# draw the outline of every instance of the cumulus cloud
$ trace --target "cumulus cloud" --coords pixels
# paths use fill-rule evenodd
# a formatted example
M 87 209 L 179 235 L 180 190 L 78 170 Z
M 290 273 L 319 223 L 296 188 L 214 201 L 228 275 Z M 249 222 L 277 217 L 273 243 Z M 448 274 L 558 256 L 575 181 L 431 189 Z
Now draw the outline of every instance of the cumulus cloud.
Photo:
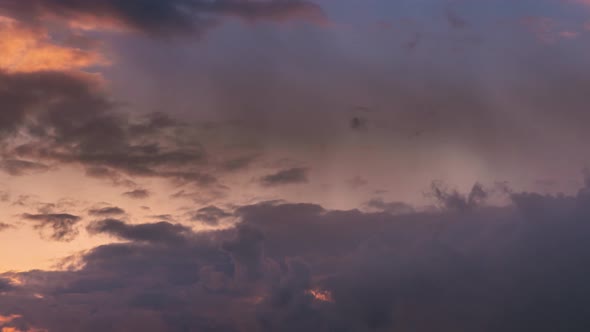
M 585 263 L 590 257 L 585 239 L 590 235 L 590 189 L 586 188 L 571 196 L 553 196 L 534 193 L 510 193 L 510 205 L 494 207 L 478 204 L 459 213 L 451 206 L 441 206 L 440 210 L 416 211 L 404 214 L 327 210 L 317 205 L 270 202 L 240 207 L 235 212 L 242 220 L 234 228 L 196 233 L 185 226 L 163 222 L 134 224 L 112 219 L 93 222 L 87 229 L 93 234 L 107 234 L 126 241 L 99 246 L 81 255 L 82 268 L 70 271 L 33 271 L 14 274 L 23 282 L 18 290 L 7 288 L 0 300 L 0 308 L 11 307 L 27 323 L 54 331 L 101 331 L 108 325 L 111 330 L 174 331 L 195 330 L 202 331 L 391 331 L 402 327 L 414 331 L 553 331 L 558 330 L 585 331 L 589 323 L 584 304 L 590 296 L 587 285 L 588 270 Z M 31 292 L 50 296 L 30 297 Z

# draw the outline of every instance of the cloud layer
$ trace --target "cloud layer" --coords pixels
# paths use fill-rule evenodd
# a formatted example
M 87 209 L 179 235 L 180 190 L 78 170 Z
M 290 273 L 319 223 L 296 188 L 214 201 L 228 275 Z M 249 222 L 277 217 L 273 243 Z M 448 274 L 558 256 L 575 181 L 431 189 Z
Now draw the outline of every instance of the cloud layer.
M 0 314 L 23 316 L 17 321 L 19 329 L 35 326 L 54 331 L 88 331 L 140 329 L 144 331 L 402 331 L 552 331 L 556 330 L 585 331 L 589 323 L 585 302 L 589 298 L 586 239 L 590 234 L 590 188 L 584 188 L 575 196 L 550 196 L 533 193 L 512 193 L 510 205 L 503 207 L 479 205 L 467 210 L 448 209 L 399 214 L 328 210 L 313 204 L 262 203 L 238 208 L 235 212 L 242 219 L 234 228 L 196 233 L 186 227 L 166 222 L 137 224 L 111 219 L 93 222 L 88 228 L 90 233 L 114 236 L 124 242 L 100 246 L 70 261 L 77 269 L 59 272 L 39 271 L 6 274 L 0 299 Z M 31 216 L 38 221 L 55 220 L 55 216 Z M 474 195 L 457 195 L 457 199 L 469 202 Z M 15 321 L 8 321 L 3 326 L 15 326 Z
M 258 1 L 234 1 L 172 0 L 144 0 L 122 1 L 112 0 L 96 2 L 81 0 L 70 1 L 38 0 L 24 2 L 16 0 L 7 0 L 0 3 L 0 13 L 34 24 L 53 19 L 65 22 L 73 28 L 92 30 L 113 29 L 128 29 L 159 36 L 192 33 L 199 33 L 217 24 L 220 17 L 233 16 L 246 20 L 259 20 L 282 21 L 293 19 L 300 19 L 321 21 L 324 15 L 320 7 L 310 2 L 297 0 L 281 1 L 272 0 Z

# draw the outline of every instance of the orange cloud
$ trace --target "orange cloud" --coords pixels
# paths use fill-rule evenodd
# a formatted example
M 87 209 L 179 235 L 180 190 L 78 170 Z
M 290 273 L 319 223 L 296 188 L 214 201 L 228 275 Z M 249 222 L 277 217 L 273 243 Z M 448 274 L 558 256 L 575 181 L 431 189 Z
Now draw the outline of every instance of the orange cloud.
M 0 315 L 0 325 L 6 324 L 11 322 L 14 320 L 23 317 L 20 315 L 13 315 L 15 314 L 7 316 Z M 1 331 L 4 332 L 4 330 Z
M 308 294 L 314 297 L 315 300 L 323 302 L 328 302 L 333 303 L 334 301 L 330 292 L 325 290 L 317 289 L 312 289 L 306 292 L 308 293 Z
M 0 55 L 0 70 L 11 72 L 29 72 L 59 70 L 77 70 L 97 65 L 106 65 L 108 63 L 102 55 L 95 51 L 66 46 L 53 43 L 49 34 L 45 31 L 25 27 L 21 25 L 16 21 L 3 17 L 0 21 Z
M 1 332 L 47 332 L 47 330 L 37 329 L 35 328 L 26 330 L 22 330 L 12 327 L 3 327 L 0 331 Z
M 1 327 L 0 332 L 46 332 L 48 331 L 44 329 L 32 328 L 25 330 L 21 330 L 14 327 Z M 0 325 L 4 325 L 10 323 L 16 319 L 22 318 L 22 315 L 11 314 L 13 315 L 11 315 L 6 316 L 0 315 Z

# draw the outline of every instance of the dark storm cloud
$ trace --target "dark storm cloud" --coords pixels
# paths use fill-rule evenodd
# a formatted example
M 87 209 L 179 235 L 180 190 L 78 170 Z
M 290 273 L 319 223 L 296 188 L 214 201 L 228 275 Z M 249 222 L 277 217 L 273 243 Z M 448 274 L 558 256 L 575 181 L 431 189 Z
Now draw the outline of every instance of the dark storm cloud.
M 297 167 L 278 171 L 277 173 L 267 175 L 261 178 L 260 181 L 264 186 L 276 186 L 292 184 L 306 183 L 308 180 L 308 168 L 301 168 Z
M 271 202 L 241 207 L 235 212 L 242 220 L 235 228 L 196 233 L 183 226 L 166 223 L 129 224 L 116 220 L 95 221 L 88 229 L 93 233 L 110 234 L 128 242 L 102 245 L 81 255 L 81 269 L 61 272 L 35 271 L 15 274 L 23 283 L 18 290 L 7 289 L 0 299 L 0 308 L 13 308 L 8 314 L 22 315 L 24 323 L 59 332 L 112 330 L 171 331 L 392 331 L 404 329 L 420 332 L 439 331 L 586 331 L 590 325 L 586 304 L 590 296 L 587 239 L 590 235 L 590 188 L 584 188 L 575 195 L 550 196 L 533 193 L 510 193 L 511 205 L 494 208 L 478 203 L 458 213 L 454 205 L 435 210 L 397 215 L 382 212 L 332 211 L 313 204 L 287 204 Z M 468 193 L 463 196 L 462 208 L 469 199 Z M 30 297 L 31 292 L 45 297 Z
M 258 229 L 246 226 L 239 226 L 237 229 L 237 233 L 234 239 L 223 243 L 223 249 L 230 253 L 235 265 L 235 272 L 237 276 L 252 280 L 259 278 L 262 274 L 264 269 L 264 244 L 263 246 L 264 235 Z
M 127 213 L 122 209 L 118 207 L 103 207 L 105 208 L 90 209 L 88 212 L 89 215 L 94 216 L 106 216 L 121 215 Z
M 310 2 L 297 0 L 281 1 L 270 0 L 266 1 L 233 1 L 173 0 L 143 0 L 121 1 L 116 0 L 98 1 L 74 0 L 67 1 L 55 0 L 34 0 L 25 2 L 17 0 L 5 0 L 0 3 L 0 10 L 10 16 L 19 18 L 34 23 L 52 16 L 67 20 L 88 20 L 93 24 L 109 26 L 114 24 L 123 26 L 152 35 L 166 35 L 193 32 L 200 32 L 215 25 L 219 19 L 225 16 L 233 16 L 248 20 L 260 20 L 283 21 L 291 19 L 322 20 L 324 15 L 320 7 Z
M 79 232 L 76 227 L 76 226 L 81 219 L 79 216 L 63 213 L 54 214 L 48 213 L 46 214 L 23 214 L 21 218 L 35 222 L 34 228 L 40 230 L 43 235 L 47 229 L 49 232 L 49 239 L 57 241 L 68 242 L 72 240 L 77 236 Z
M 132 241 L 171 244 L 178 244 L 184 242 L 186 235 L 190 233 L 190 229 L 184 226 L 177 224 L 173 224 L 166 222 L 160 222 L 152 224 L 142 224 L 136 225 L 128 224 L 122 221 L 114 219 L 103 219 L 105 220 L 96 221 L 90 224 L 87 229 L 90 233 L 95 234 L 102 233 L 111 235 L 121 239 Z
M 214 226 L 219 224 L 219 220 L 232 216 L 232 214 L 227 212 L 224 210 L 215 206 L 207 206 L 196 211 L 193 215 L 191 219 L 195 221 L 199 221 L 206 224 Z

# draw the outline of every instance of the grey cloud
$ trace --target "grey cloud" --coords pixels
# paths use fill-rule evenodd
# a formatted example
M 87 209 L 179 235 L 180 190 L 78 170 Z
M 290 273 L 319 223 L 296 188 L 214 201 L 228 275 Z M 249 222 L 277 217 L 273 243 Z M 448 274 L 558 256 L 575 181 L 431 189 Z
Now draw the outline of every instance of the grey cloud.
M 33 271 L 16 274 L 24 282 L 20 290 L 7 290 L 0 300 L 0 308 L 9 304 L 27 323 L 54 331 L 101 331 L 107 326 L 116 331 L 132 327 L 148 332 L 165 331 L 391 331 L 401 328 L 419 332 L 435 331 L 586 331 L 590 322 L 584 305 L 590 297 L 590 290 L 586 285 L 590 272 L 585 263 L 590 257 L 586 240 L 590 233 L 590 189 L 584 188 L 575 195 L 552 196 L 535 193 L 511 193 L 511 205 L 498 207 L 475 204 L 458 214 L 454 204 L 439 210 L 397 215 L 385 212 L 337 211 L 327 210 L 318 205 L 269 202 L 240 207 L 235 213 L 242 221 L 234 228 L 196 233 L 183 226 L 166 223 L 129 224 L 116 220 L 97 221 L 88 228 L 93 233 L 106 233 L 127 241 L 103 245 L 82 254 L 83 268 L 71 271 Z M 24 291 L 50 295 L 43 298 L 26 297 Z M 313 291 L 327 292 L 325 297 L 315 297 Z M 465 203 L 468 194 L 461 195 Z
M 91 166 L 86 168 L 85 172 L 86 176 L 101 179 L 106 179 L 115 185 L 120 185 L 130 187 L 136 186 L 136 183 L 131 180 L 125 178 L 119 173 L 109 168 L 100 166 Z
M 248 167 L 260 156 L 256 155 L 248 155 L 250 156 L 245 156 L 232 159 L 227 161 L 222 164 L 222 168 L 225 170 L 230 171 L 235 171 L 247 168 Z
M 470 192 L 466 196 L 454 190 L 449 190 L 442 183 L 434 181 L 431 186 L 432 192 L 430 193 L 437 201 L 439 203 L 446 208 L 451 210 L 464 211 L 472 209 L 483 204 L 489 195 L 489 192 L 485 190 L 481 184 L 477 183 L 473 186 Z
M 190 233 L 190 229 L 179 224 L 173 224 L 166 222 L 160 222 L 152 224 L 140 224 L 138 225 L 128 224 L 122 221 L 114 219 L 103 219 L 105 220 L 96 221 L 90 224 L 87 229 L 90 233 L 95 234 L 104 233 L 123 239 L 132 241 L 158 243 L 173 244 L 183 243 L 186 239 L 186 235 Z
M 297 168 L 292 168 L 278 171 L 277 173 L 267 175 L 261 178 L 260 181 L 264 186 L 278 186 L 282 185 L 293 184 L 306 183 L 308 180 L 308 168 L 295 167 Z
M 386 202 L 381 199 L 375 198 L 365 203 L 365 206 L 369 208 L 394 214 L 398 214 L 411 213 L 415 212 L 414 208 L 410 205 L 402 202 Z
M 56 165 L 71 164 L 84 166 L 88 176 L 107 179 L 118 185 L 133 186 L 134 182 L 127 177 L 154 177 L 165 178 L 178 183 L 206 186 L 216 183 L 216 178 L 208 173 L 206 167 L 206 152 L 199 142 L 192 138 L 186 125 L 177 123 L 163 114 L 157 113 L 134 119 L 118 111 L 119 106 L 108 98 L 93 80 L 82 75 L 53 72 L 31 74 L 14 74 L 0 73 L 0 81 L 5 88 L 0 94 L 0 100 L 6 105 L 2 116 L 10 118 L 0 124 L 0 131 L 5 143 L 1 150 L 4 157 L 1 167 L 7 172 L 16 175 L 32 171 L 46 170 L 44 163 L 49 162 Z M 16 137 L 21 140 L 10 139 Z
M 222 209 L 212 205 L 213 206 L 208 206 L 200 209 L 196 211 L 193 215 L 191 219 L 195 221 L 199 221 L 212 226 L 218 225 L 220 220 L 232 216 L 232 214 L 227 212 Z
M 148 190 L 144 189 L 136 189 L 131 191 L 125 192 L 123 194 L 124 196 L 129 197 L 135 199 L 144 199 L 149 197 L 150 196 L 150 192 Z
M 168 214 L 163 214 L 159 215 L 152 215 L 148 217 L 152 219 L 157 219 L 165 221 L 173 221 L 174 219 L 174 217 L 172 215 Z
M 0 294 L 14 289 L 14 286 L 10 280 L 6 278 L 0 278 Z
M 234 239 L 223 244 L 223 248 L 230 253 L 235 263 L 236 270 L 235 273 L 240 277 L 250 279 L 255 279 L 259 277 L 262 272 L 263 266 L 264 248 L 263 244 L 264 236 L 258 229 L 246 226 L 241 226 L 237 228 L 237 233 Z
M 127 213 L 122 209 L 118 207 L 106 207 L 102 208 L 90 209 L 88 212 L 89 215 L 96 216 L 106 216 L 121 215 Z
M 323 19 L 323 13 L 320 7 L 310 2 L 297 0 L 287 1 L 232 1 L 172 0 L 161 0 L 119 1 L 113 0 L 94 2 L 79 0 L 65 2 L 57 0 L 44 1 L 36 0 L 25 2 L 14 0 L 7 0 L 0 3 L 0 11 L 36 24 L 49 14 L 63 19 L 80 18 L 90 18 L 107 24 L 113 21 L 131 28 L 151 35 L 160 36 L 183 34 L 194 32 L 200 33 L 216 25 L 220 18 L 227 16 L 233 16 L 248 20 L 262 20 L 281 21 L 291 19 L 311 19 L 318 20 Z
M 365 130 L 367 129 L 368 121 L 366 118 L 362 117 L 353 117 L 350 121 L 350 128 L 354 130 Z
M 10 159 L 6 159 L 1 161 L 0 162 L 0 169 L 11 175 L 15 176 L 22 175 L 30 173 L 35 173 L 44 172 L 50 169 L 48 166 L 41 163 L 33 162 L 24 160 Z
M 51 214 L 53 213 L 48 213 L 44 214 L 23 214 L 21 218 L 35 222 L 34 228 L 39 230 L 43 233 L 46 229 L 49 229 L 49 238 L 56 241 L 68 242 L 74 239 L 79 233 L 76 226 L 81 219 L 79 216 L 63 213 Z

